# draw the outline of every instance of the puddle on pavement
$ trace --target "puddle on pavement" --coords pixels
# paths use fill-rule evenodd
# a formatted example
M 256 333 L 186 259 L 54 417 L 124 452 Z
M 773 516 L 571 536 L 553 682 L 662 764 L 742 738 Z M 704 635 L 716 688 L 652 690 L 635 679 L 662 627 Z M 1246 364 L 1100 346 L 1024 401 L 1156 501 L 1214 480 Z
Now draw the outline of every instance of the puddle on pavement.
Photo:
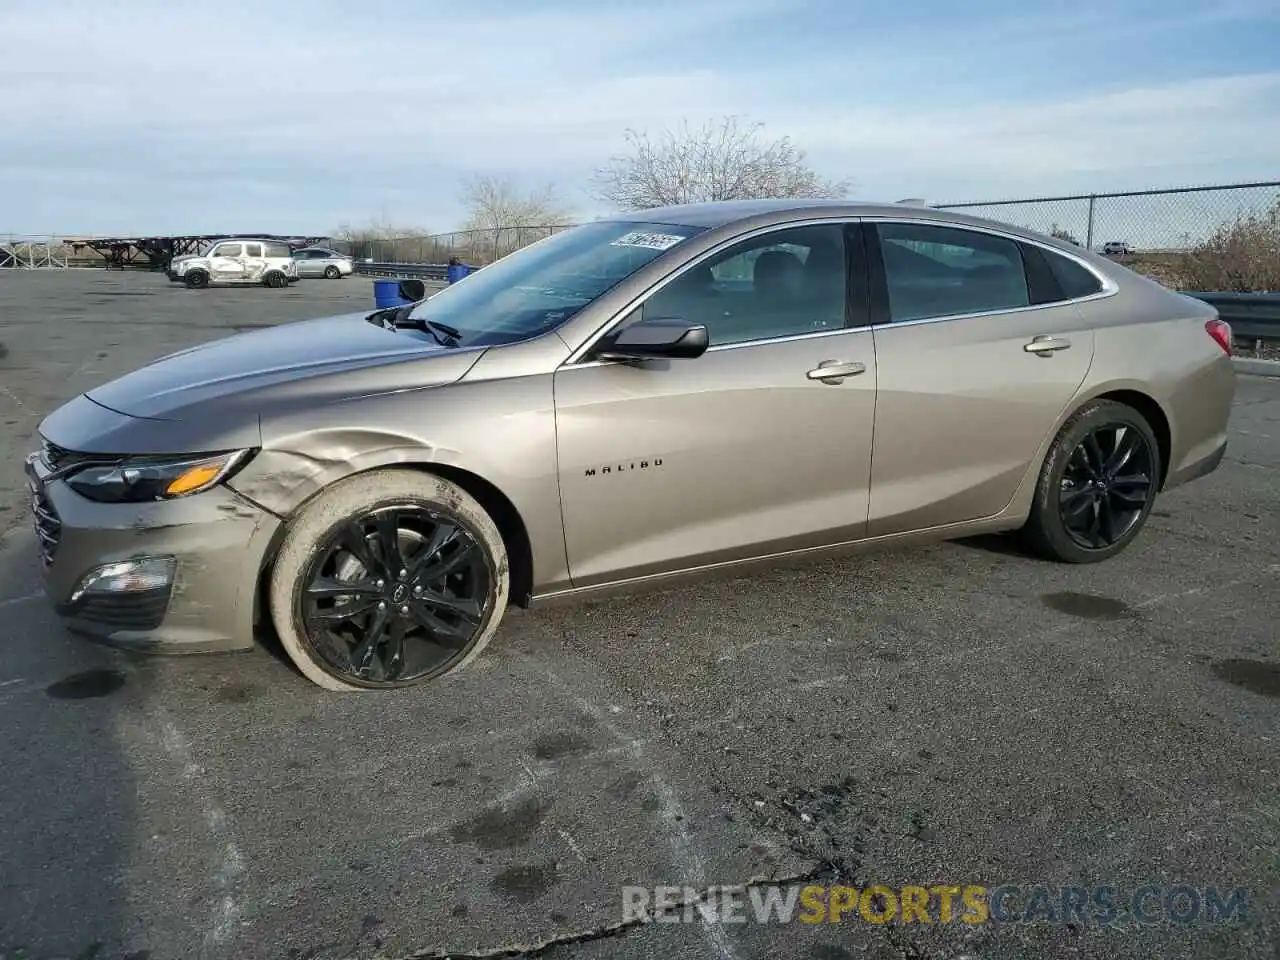
M 550 760 L 565 756 L 587 752 L 591 746 L 590 742 L 575 733 L 556 733 L 541 736 L 536 740 L 534 752 L 535 757 L 542 760 Z
M 1230 659 L 1215 662 L 1210 669 L 1220 679 L 1254 693 L 1270 697 L 1280 697 L 1280 664 L 1243 659 Z
M 472 843 L 485 850 L 507 849 L 528 844 L 539 827 L 550 811 L 551 803 L 530 798 L 510 809 L 491 809 L 454 828 L 451 834 L 453 841 L 460 843 Z
M 105 669 L 97 669 L 68 676 L 48 686 L 45 693 L 52 698 L 73 700 L 105 697 L 124 687 L 125 679 L 123 674 L 117 671 Z
M 550 890 L 558 881 L 555 865 L 538 865 L 530 864 L 516 866 L 506 869 L 495 877 L 490 886 L 498 894 L 522 903 L 527 903 L 538 899 Z
M 1068 615 L 1090 620 L 1117 620 L 1132 617 L 1135 613 L 1127 603 L 1108 597 L 1070 592 L 1057 593 L 1042 595 L 1041 600 L 1049 608 Z

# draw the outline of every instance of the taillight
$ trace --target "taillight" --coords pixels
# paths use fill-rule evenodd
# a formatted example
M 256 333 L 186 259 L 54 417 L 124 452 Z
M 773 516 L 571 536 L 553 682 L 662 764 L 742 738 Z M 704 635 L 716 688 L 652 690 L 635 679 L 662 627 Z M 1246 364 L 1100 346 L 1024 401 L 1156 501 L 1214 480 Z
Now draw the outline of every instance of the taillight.
M 1205 330 L 1222 348 L 1229 356 L 1232 352 L 1232 331 L 1230 326 L 1226 321 L 1216 318 L 1205 322 Z

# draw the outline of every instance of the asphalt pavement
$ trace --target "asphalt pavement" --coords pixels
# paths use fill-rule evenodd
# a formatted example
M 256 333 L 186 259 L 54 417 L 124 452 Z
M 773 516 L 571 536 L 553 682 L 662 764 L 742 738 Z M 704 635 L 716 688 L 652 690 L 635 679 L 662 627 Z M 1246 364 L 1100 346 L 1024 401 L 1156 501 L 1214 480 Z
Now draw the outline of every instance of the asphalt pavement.
M 185 290 L 147 272 L 0 272 L 0 684 L 0 958 L 397 958 L 451 956 L 754 958 L 1277 957 L 1280 904 L 1280 381 L 1240 377 L 1228 458 L 1215 474 L 1161 498 L 1141 539 L 1113 562 L 1081 568 L 1036 562 L 994 538 L 873 554 L 736 580 L 511 616 L 482 659 L 458 676 L 422 689 L 370 696 L 334 696 L 304 681 L 270 645 L 251 653 L 184 658 L 130 657 L 65 635 L 40 592 L 19 467 L 41 417 L 63 400 L 167 352 L 258 325 L 373 306 L 368 280 L 305 281 L 290 289 Z M 625 923 L 624 887 L 674 886 L 701 894 L 726 883 L 784 896 L 808 886 L 1021 886 L 996 922 L 904 923 L 874 923 L 854 908 L 838 923 L 753 923 L 677 910 L 671 923 Z M 1037 884 L 1057 909 L 1062 888 L 1111 886 L 1121 907 L 1112 923 L 1018 920 Z M 1174 886 L 1244 892 L 1243 913 L 1213 921 L 1161 896 Z M 1157 888 L 1144 919 L 1123 909 L 1143 887 Z

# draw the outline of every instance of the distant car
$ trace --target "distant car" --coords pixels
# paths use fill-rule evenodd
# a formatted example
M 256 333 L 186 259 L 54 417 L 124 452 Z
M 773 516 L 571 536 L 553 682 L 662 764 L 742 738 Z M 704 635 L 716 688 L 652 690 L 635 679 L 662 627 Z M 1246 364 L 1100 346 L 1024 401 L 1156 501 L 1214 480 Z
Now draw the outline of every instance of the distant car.
M 1085 564 L 1114 558 L 1137 538 L 1161 493 L 1213 472 L 1223 459 L 1235 384 L 1229 327 L 1212 306 L 1149 281 L 1111 259 L 1031 231 L 933 208 L 776 199 L 650 209 L 583 224 L 510 254 L 426 300 L 418 280 L 406 305 L 274 326 L 188 348 L 89 391 L 45 417 L 27 467 L 46 594 L 72 630 L 147 650 L 247 649 L 268 621 L 302 674 L 329 690 L 389 689 L 430 680 L 469 664 L 493 637 L 509 604 L 523 606 L 839 552 L 1010 531 L 1050 560 Z M 801 588 L 778 603 L 824 604 Z
M 170 262 L 167 273 L 170 280 L 197 289 L 215 285 L 237 285 L 260 284 L 270 287 L 285 287 L 299 277 L 289 246 L 283 242 L 252 238 L 230 238 L 216 242 L 206 253 L 176 257 Z
M 1131 255 L 1135 252 L 1133 248 L 1128 242 L 1120 241 L 1112 241 L 1104 244 L 1103 253 L 1110 256 L 1117 255 Z
M 323 277 L 329 279 L 337 279 L 351 275 L 354 271 L 354 262 L 350 256 L 325 248 L 301 248 L 293 253 L 299 277 Z

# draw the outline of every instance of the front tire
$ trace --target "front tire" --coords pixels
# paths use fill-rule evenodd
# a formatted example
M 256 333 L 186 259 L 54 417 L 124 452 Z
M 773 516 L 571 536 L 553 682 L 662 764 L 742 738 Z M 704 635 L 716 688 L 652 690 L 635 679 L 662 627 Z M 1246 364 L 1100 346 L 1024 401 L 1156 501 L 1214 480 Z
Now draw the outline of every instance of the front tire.
M 264 278 L 264 282 L 267 287 L 276 289 L 283 288 L 288 286 L 288 281 L 284 274 L 278 271 L 274 271 L 267 274 Z
M 478 502 L 459 486 L 440 477 L 412 470 L 390 469 L 350 476 L 321 493 L 292 521 L 271 573 L 268 598 L 272 619 L 286 652 L 306 678 L 334 692 L 391 689 L 420 684 L 456 671 L 471 663 L 492 639 L 506 610 L 509 590 L 508 557 L 500 531 Z
M 209 286 L 209 276 L 206 272 L 198 270 L 188 273 L 184 278 L 185 285 L 191 289 L 203 289 Z
M 1020 532 L 1029 549 L 1048 559 L 1068 563 L 1092 563 L 1109 559 L 1124 550 L 1143 528 L 1154 503 L 1162 470 L 1160 448 L 1149 422 L 1136 409 L 1116 401 L 1098 400 L 1087 404 L 1067 420 L 1052 444 L 1041 469 L 1028 521 Z

